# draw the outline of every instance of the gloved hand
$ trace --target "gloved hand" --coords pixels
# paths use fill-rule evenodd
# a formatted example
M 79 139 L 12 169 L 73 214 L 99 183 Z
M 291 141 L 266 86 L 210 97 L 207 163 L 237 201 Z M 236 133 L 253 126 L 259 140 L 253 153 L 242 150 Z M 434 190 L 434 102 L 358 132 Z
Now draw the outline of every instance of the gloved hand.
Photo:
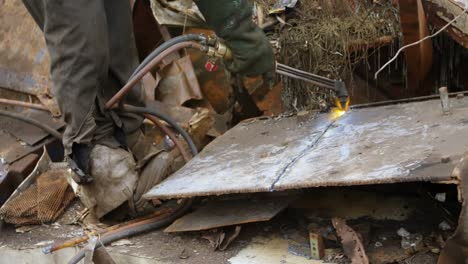
M 209 26 L 213 28 L 217 36 L 225 40 L 227 46 L 232 50 L 233 56 L 233 61 L 225 61 L 226 68 L 233 73 L 251 77 L 256 76 L 263 75 L 265 79 L 270 79 L 274 72 L 275 63 L 273 51 L 268 39 L 264 33 L 252 20 L 252 10 L 253 6 L 250 0 L 196 0 L 195 2 L 206 20 Z

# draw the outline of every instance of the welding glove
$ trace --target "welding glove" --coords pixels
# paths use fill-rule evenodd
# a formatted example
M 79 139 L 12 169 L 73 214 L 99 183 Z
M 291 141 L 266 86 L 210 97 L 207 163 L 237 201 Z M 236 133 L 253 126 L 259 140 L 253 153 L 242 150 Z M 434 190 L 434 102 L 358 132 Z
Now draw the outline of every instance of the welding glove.
M 252 1 L 246 0 L 196 0 L 195 2 L 205 18 L 207 23 L 215 32 L 217 36 L 225 40 L 227 46 L 232 50 L 233 56 L 233 60 L 224 62 L 228 70 L 236 74 L 252 77 L 263 75 L 266 80 L 272 78 L 275 70 L 275 62 L 273 50 L 268 39 L 264 33 L 252 20 L 252 12 L 253 8 Z

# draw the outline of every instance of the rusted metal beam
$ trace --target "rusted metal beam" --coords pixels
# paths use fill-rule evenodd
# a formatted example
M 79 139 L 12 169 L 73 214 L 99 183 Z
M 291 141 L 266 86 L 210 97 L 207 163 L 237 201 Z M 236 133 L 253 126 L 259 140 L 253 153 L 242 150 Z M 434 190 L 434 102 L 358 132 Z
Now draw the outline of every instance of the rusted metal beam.
M 422 85 L 430 70 L 432 65 L 432 40 L 427 40 L 412 47 L 406 48 L 405 53 L 407 69 L 407 89 L 408 93 L 407 97 L 411 97 L 424 95 L 426 91 L 424 91 Z M 413 43 L 429 35 L 429 32 L 425 15 L 421 0 L 400 0 L 398 1 L 400 13 L 399 11 L 400 18 L 401 30 L 403 37 L 403 44 L 406 45 Z

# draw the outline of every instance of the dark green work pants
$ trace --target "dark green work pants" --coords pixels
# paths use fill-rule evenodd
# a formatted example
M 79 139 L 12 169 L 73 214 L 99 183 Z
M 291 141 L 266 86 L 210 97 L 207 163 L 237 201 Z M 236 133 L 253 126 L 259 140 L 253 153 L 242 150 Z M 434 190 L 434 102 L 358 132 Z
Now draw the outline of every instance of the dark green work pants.
M 130 4 L 128 0 L 23 0 L 26 7 L 44 34 L 51 60 L 51 77 L 54 84 L 53 92 L 56 97 L 67 124 L 63 140 L 67 156 L 71 153 L 73 144 L 93 145 L 98 143 L 111 147 L 115 147 L 119 145 L 114 136 L 116 129 L 120 128 L 127 134 L 137 130 L 140 126 L 142 121 L 141 117 L 129 114 L 125 115 L 104 111 L 103 106 L 125 83 L 138 64 L 138 60 L 133 31 Z M 125 99 L 126 103 L 139 106 L 144 104 L 143 93 L 138 85 Z

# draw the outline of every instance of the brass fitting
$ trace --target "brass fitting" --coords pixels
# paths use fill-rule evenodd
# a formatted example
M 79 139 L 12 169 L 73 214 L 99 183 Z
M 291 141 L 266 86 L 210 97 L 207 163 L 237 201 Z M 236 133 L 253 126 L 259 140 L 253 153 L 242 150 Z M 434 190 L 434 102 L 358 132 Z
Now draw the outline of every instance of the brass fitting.
M 227 60 L 231 60 L 232 58 L 232 53 L 230 49 L 223 43 L 218 40 L 214 46 L 209 46 L 206 52 L 208 56 L 226 59 Z

